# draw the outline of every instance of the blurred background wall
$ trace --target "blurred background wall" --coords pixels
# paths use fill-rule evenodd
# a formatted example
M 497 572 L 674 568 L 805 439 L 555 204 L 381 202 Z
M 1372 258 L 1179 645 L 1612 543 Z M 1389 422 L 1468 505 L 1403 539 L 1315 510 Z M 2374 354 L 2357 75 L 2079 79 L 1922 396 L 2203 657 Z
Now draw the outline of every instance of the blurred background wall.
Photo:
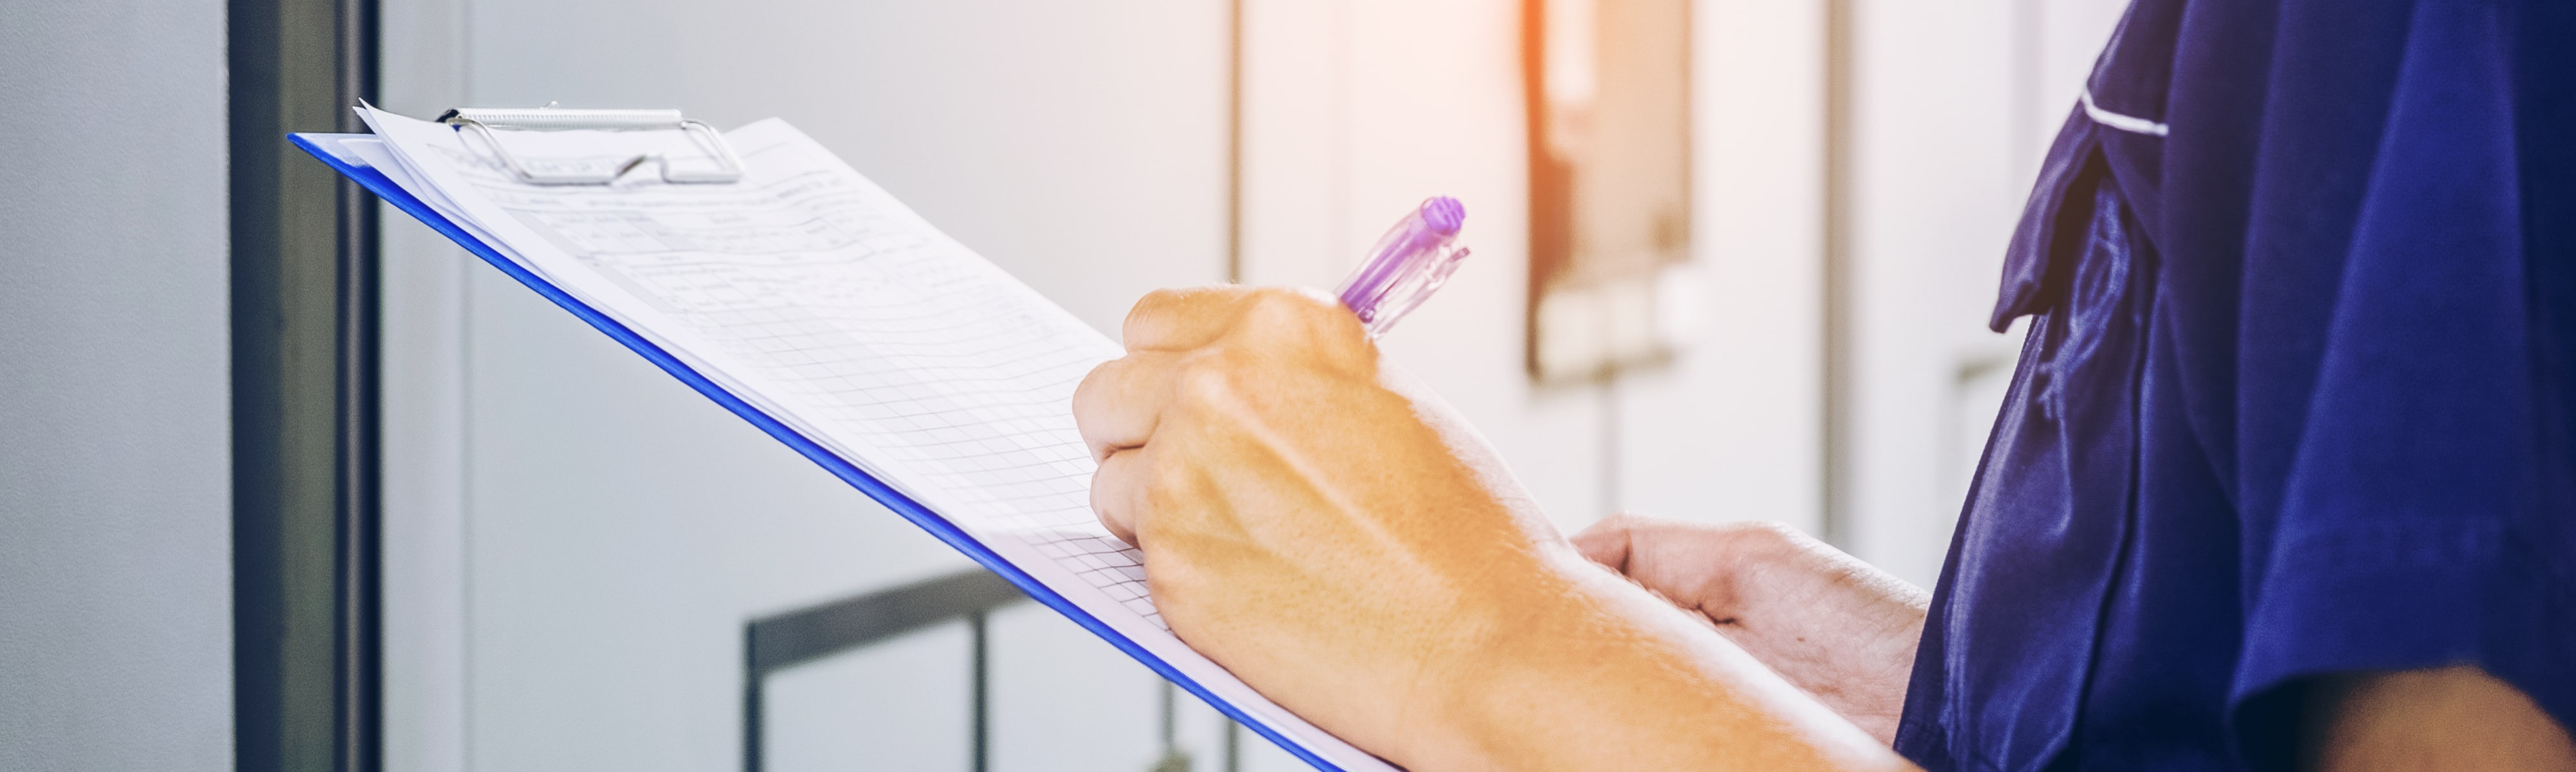
M 116 2 L 10 3 L 0 10 L 0 100 L 12 115 L 0 155 L 0 322 L 0 770 L 215 770 L 231 768 L 233 735 L 227 245 L 224 3 L 207 0 L 121 0 Z

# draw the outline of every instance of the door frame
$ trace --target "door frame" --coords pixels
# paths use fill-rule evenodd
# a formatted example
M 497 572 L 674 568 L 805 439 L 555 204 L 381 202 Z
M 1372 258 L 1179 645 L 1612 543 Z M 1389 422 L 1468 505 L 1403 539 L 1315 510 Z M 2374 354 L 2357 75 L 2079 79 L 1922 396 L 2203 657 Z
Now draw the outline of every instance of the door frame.
M 378 566 L 377 256 L 374 206 L 364 192 L 289 145 L 284 134 L 296 131 L 364 131 L 348 108 L 375 93 L 375 0 L 228 0 L 230 191 L 235 765 L 237 769 L 367 772 L 381 768 Z

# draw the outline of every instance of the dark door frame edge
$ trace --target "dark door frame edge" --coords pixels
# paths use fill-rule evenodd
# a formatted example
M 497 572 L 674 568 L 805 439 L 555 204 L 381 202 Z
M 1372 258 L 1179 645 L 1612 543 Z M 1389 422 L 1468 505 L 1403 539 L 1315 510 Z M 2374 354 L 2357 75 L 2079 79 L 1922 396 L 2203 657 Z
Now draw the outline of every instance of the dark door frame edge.
M 348 108 L 374 92 L 376 2 L 372 0 L 230 0 L 227 7 L 231 313 L 235 764 L 237 769 L 370 772 L 381 768 L 377 328 L 375 205 L 363 192 L 286 144 L 288 131 L 362 131 Z

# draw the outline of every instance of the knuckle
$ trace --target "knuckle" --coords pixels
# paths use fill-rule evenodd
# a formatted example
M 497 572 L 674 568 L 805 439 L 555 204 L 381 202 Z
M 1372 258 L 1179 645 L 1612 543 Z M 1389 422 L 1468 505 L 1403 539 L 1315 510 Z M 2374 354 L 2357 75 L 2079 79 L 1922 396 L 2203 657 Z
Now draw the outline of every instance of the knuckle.
M 1248 369 L 1241 358 L 1220 350 L 1208 350 L 1194 353 L 1178 363 L 1173 377 L 1175 402 L 1181 406 L 1203 408 L 1233 403 L 1237 398 Z
M 1097 404 L 1099 397 L 1098 391 L 1105 387 L 1105 382 L 1120 360 L 1113 360 L 1097 365 L 1091 369 L 1077 385 L 1071 400 L 1072 408 L 1078 420 L 1086 412 L 1086 408 Z
M 1580 545 L 1591 546 L 1613 542 L 1636 527 L 1635 516 L 1624 512 L 1607 515 L 1570 536 L 1570 540 Z
M 1117 393 L 1120 370 L 1128 366 L 1125 358 L 1104 363 L 1093 368 L 1077 386 L 1070 400 L 1069 406 L 1077 433 L 1087 443 L 1097 444 L 1106 441 L 1121 429 L 1117 426 L 1118 403 L 1123 397 Z
M 1157 460 L 1143 465 L 1135 471 L 1129 512 L 1124 513 L 1127 523 L 1142 542 L 1157 544 L 1169 550 L 1177 545 L 1188 545 L 1190 536 L 1202 528 L 1200 507 L 1192 505 L 1196 473 L 1186 461 Z
M 1337 301 L 1318 292 L 1302 288 L 1272 287 L 1255 290 L 1247 308 L 1245 320 L 1248 327 L 1261 332 L 1311 335 L 1335 333 L 1335 322 L 1348 321 L 1355 327 L 1356 320 L 1342 310 Z
M 1128 325 L 1133 325 L 1145 320 L 1158 311 L 1179 302 L 1186 294 L 1186 290 L 1177 288 L 1159 288 L 1148 292 L 1131 306 L 1124 321 Z
M 1242 324 L 1252 337 L 1269 345 L 1294 347 L 1311 352 L 1339 366 L 1364 360 L 1373 349 L 1359 320 L 1331 296 L 1306 288 L 1273 287 L 1256 290 Z
M 1088 501 L 1096 516 L 1101 519 L 1104 525 L 1120 525 L 1128 514 L 1118 508 L 1119 503 L 1111 492 L 1117 483 L 1113 473 L 1105 464 L 1095 472 L 1093 481 L 1088 492 Z
M 1143 472 L 1143 482 L 1149 503 L 1158 508 L 1175 503 L 1176 499 L 1184 494 L 1193 475 L 1186 460 L 1177 457 L 1156 458 Z
M 1338 309 L 1337 301 L 1315 290 L 1299 287 L 1264 287 L 1251 290 L 1250 307 L 1255 314 L 1263 318 L 1284 320 L 1317 318 Z
M 1187 323 L 1181 316 L 1193 303 L 1193 299 L 1212 291 L 1207 287 L 1156 288 L 1142 296 L 1130 309 L 1121 324 L 1121 334 L 1130 350 L 1159 345 L 1162 338 L 1175 334 L 1174 325 Z
M 1786 523 L 1772 520 L 1746 520 L 1719 525 L 1721 532 L 1731 537 L 1776 546 L 1786 546 L 1798 544 L 1810 538 L 1802 531 Z
M 1800 533 L 1797 529 L 1783 522 L 1774 520 L 1749 520 L 1735 523 L 1735 527 L 1748 531 L 1783 537 L 1796 535 Z
M 1150 311 L 1154 309 L 1169 305 L 1185 296 L 1191 290 L 1188 288 L 1163 287 L 1154 289 L 1143 295 L 1131 309 L 1131 314 Z
M 1586 529 L 1589 532 L 1609 533 L 1636 530 L 1653 522 L 1652 518 L 1627 511 L 1618 511 L 1605 517 Z

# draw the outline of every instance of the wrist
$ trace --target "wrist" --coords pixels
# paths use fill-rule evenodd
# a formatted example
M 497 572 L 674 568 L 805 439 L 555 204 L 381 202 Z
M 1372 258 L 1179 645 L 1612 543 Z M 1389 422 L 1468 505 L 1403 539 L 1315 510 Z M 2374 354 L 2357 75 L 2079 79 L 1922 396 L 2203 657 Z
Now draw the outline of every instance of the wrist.
M 1665 649 L 1671 630 L 1648 619 L 1686 628 L 1691 623 L 1681 613 L 1560 543 L 1531 548 L 1515 571 L 1498 573 L 1461 606 L 1488 611 L 1465 625 L 1438 661 L 1426 666 L 1416 692 L 1419 709 L 1406 716 L 1405 735 L 1418 739 L 1407 758 L 1393 760 L 1413 769 L 1469 769 L 1546 767 L 1535 762 L 1572 746 L 1618 747 L 1611 737 L 1559 737 L 1560 722 L 1548 717 L 1569 709 L 1617 711 L 1614 706 L 1575 707 L 1601 695 L 1598 689 L 1636 671 L 1635 656 Z
M 1708 625 L 1561 544 L 1535 550 L 1527 581 L 1512 583 L 1513 600 L 1497 607 L 1518 611 L 1486 619 L 1423 684 L 1417 714 L 1408 716 L 1404 757 L 1389 759 L 1413 769 L 1658 769 L 1704 767 L 1724 758 L 1745 769 L 1902 768 L 1884 748 L 1751 658 Z
M 1514 686 L 1548 661 L 1546 653 L 1562 635 L 1553 629 L 1572 609 L 1567 597 L 1576 578 L 1544 555 L 1545 546 L 1529 545 L 1509 550 L 1469 572 L 1457 573 L 1445 615 L 1425 628 L 1403 708 L 1395 713 L 1391 736 L 1404 738 L 1386 758 L 1412 770 L 1503 768 L 1511 750 L 1494 746 L 1495 729 L 1510 722 L 1494 709 L 1497 703 L 1519 699 Z

